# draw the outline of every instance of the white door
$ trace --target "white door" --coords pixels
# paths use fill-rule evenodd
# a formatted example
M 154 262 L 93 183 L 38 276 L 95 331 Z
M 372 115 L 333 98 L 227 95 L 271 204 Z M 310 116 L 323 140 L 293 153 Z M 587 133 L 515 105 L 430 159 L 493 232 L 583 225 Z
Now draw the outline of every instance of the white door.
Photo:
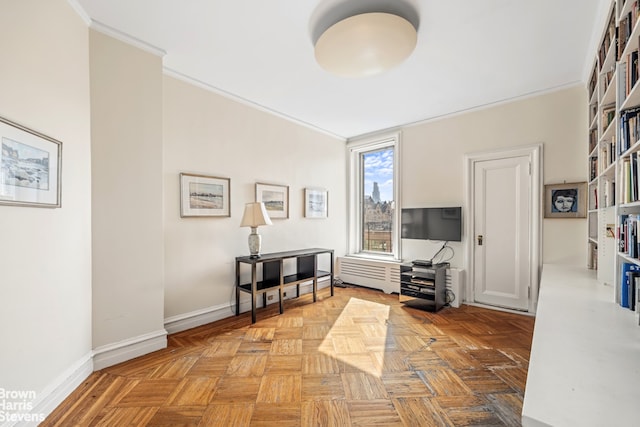
M 497 153 L 494 158 L 472 161 L 473 216 L 470 220 L 471 228 L 473 265 L 472 284 L 474 302 L 518 310 L 528 310 L 532 275 L 532 240 L 533 221 L 531 159 L 530 155 L 501 156 Z

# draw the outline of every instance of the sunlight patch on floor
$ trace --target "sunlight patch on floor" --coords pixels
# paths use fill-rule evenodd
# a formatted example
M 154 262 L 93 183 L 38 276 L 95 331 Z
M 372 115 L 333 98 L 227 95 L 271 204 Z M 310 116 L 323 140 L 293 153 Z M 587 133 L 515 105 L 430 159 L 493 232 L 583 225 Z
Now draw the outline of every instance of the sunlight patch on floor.
M 325 337 L 318 350 L 357 370 L 379 377 L 381 376 L 384 356 L 384 350 L 387 337 L 387 322 L 391 308 L 387 305 L 356 298 L 351 298 Z M 375 352 L 376 356 L 372 356 L 370 350 L 371 346 L 380 347 L 380 352 Z

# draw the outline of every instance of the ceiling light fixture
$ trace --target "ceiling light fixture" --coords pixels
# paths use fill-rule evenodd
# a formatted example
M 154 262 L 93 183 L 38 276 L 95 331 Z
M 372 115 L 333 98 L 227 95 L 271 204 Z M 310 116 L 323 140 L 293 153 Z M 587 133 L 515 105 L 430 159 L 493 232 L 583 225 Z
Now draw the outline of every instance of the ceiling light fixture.
M 351 0 L 341 1 L 317 11 L 316 17 L 312 17 L 312 41 L 314 41 L 316 62 L 326 71 L 342 77 L 362 77 L 375 75 L 388 70 L 398 65 L 411 55 L 417 43 L 418 15 L 416 8 L 408 1 L 396 0 L 391 2 L 383 0 Z

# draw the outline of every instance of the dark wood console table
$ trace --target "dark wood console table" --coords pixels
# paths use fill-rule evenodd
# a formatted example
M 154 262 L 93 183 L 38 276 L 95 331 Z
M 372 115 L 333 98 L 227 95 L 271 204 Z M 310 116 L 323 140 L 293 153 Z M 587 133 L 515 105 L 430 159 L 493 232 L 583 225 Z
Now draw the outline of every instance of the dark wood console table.
M 267 305 L 267 291 L 278 290 L 280 315 L 283 313 L 283 291 L 285 287 L 296 285 L 296 296 L 299 297 L 299 288 L 301 283 L 313 281 L 313 299 L 315 303 L 317 296 L 317 282 L 319 277 L 330 276 L 331 297 L 334 295 L 334 251 L 330 249 L 313 248 L 283 252 L 264 254 L 257 258 L 252 258 L 248 256 L 236 257 L 236 279 L 235 283 L 236 289 L 236 315 L 240 315 L 240 292 L 251 294 L 251 305 L 252 323 L 256 323 L 256 305 L 257 295 L 261 293 L 263 297 L 263 307 Z M 330 259 L 330 271 L 318 270 L 318 255 L 327 254 Z M 293 258 L 297 261 L 295 273 L 288 275 L 284 275 L 284 260 Z M 241 283 L 241 264 L 248 264 L 251 269 L 251 281 L 247 283 Z M 257 265 L 261 265 L 261 279 L 258 279 Z

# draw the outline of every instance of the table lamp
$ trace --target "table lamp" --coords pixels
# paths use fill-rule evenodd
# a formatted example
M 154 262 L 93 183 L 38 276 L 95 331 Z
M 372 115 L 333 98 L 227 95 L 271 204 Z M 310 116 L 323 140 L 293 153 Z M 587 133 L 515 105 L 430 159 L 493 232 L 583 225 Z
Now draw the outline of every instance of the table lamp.
M 260 258 L 261 237 L 257 232 L 257 227 L 264 225 L 273 225 L 266 210 L 264 203 L 260 202 L 254 202 L 245 204 L 245 209 L 240 226 L 243 227 L 251 227 L 251 232 L 248 237 L 248 241 L 250 253 L 250 258 Z

